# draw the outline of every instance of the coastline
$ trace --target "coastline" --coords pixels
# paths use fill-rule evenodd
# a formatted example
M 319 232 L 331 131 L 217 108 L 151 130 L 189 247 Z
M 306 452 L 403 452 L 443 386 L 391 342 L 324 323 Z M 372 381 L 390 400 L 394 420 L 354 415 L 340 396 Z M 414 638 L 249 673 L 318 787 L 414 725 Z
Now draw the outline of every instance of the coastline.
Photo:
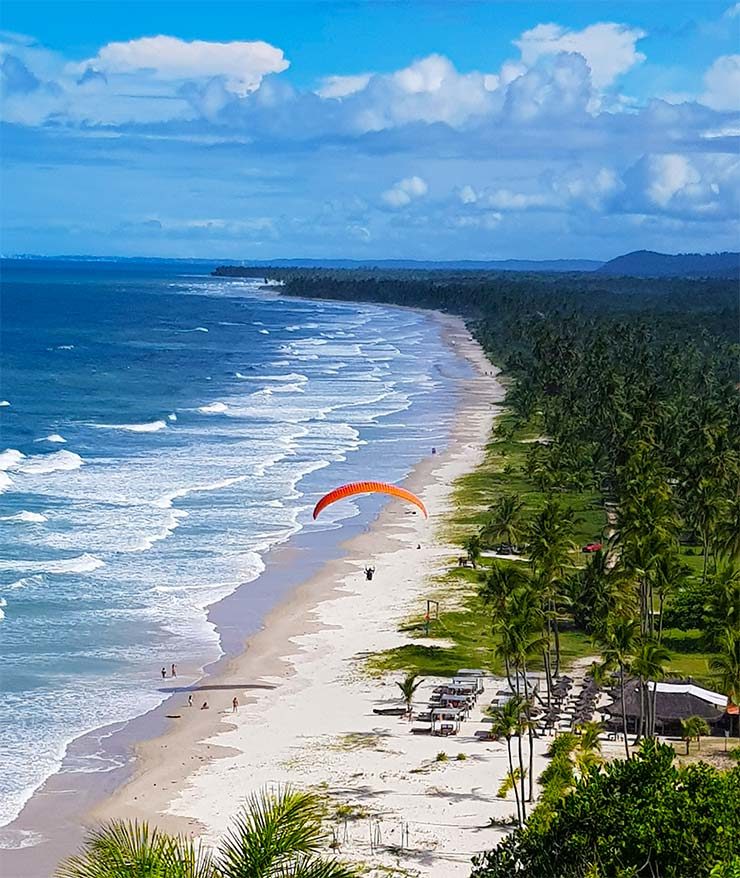
M 396 615 L 387 620 L 384 636 L 398 642 L 397 625 L 439 560 L 450 555 L 450 548 L 435 543 L 433 535 L 435 520 L 444 521 L 454 480 L 475 465 L 489 435 L 494 413 L 492 405 L 504 392 L 491 373 L 491 365 L 460 319 L 437 313 L 434 318 L 442 322 L 446 342 L 476 368 L 476 377 L 466 381 L 458 409 L 458 425 L 449 437 L 446 450 L 419 462 L 404 481 L 404 485 L 421 494 L 433 512 L 428 525 L 399 506 L 384 506 L 368 525 L 339 545 L 339 557 L 331 557 L 307 577 L 302 570 L 300 583 L 291 584 L 265 617 L 259 630 L 246 638 L 233 631 L 240 654 L 228 654 L 209 668 L 195 686 L 195 705 L 191 713 L 186 704 L 185 686 L 158 708 L 136 746 L 132 775 L 108 778 L 109 783 L 76 811 L 84 824 L 119 816 L 153 820 L 164 829 L 213 837 L 214 821 L 207 808 L 188 802 L 195 785 L 212 770 L 220 771 L 229 761 L 245 757 L 246 748 L 229 739 L 244 735 L 252 714 L 270 701 L 284 701 L 286 689 L 302 684 L 300 664 L 308 655 L 312 661 L 325 659 L 330 651 L 326 644 L 310 643 L 341 627 L 324 619 L 321 609 L 359 594 L 363 600 L 377 598 L 380 609 L 384 566 L 394 570 L 403 554 L 403 566 L 419 568 L 404 589 L 404 602 L 393 601 Z M 47 843 L 43 865 L 35 855 L 41 846 L 1 852 L 8 862 L 3 872 L 8 878 L 39 877 L 80 840 L 66 832 Z M 293 539 L 269 554 L 273 579 L 301 570 L 300 541 Z M 229 616 L 238 611 L 239 589 L 209 612 L 224 639 L 229 637 Z M 379 572 L 375 581 L 363 586 L 362 566 L 371 557 Z M 229 705 L 235 692 L 241 704 L 237 715 L 232 719 Z M 237 809 L 238 797 L 228 796 L 227 817 Z M 355 642 L 353 646 L 373 651 L 383 644 Z M 196 710 L 201 697 L 210 701 L 209 711 Z M 33 831 L 33 821 L 26 821 L 27 831 Z M 180 718 L 165 719 L 167 712 Z M 422 554 L 414 547 L 423 544 Z

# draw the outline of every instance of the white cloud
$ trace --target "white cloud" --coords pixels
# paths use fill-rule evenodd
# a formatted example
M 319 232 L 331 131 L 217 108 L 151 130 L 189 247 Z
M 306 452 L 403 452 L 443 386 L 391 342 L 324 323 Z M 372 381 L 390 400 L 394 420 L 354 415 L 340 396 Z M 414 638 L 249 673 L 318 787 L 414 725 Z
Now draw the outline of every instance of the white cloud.
M 164 35 L 121 42 L 111 42 L 102 47 L 96 56 L 71 66 L 74 71 L 82 73 L 89 68 L 108 74 L 146 73 L 161 81 L 177 81 L 218 77 L 224 77 L 229 90 L 240 95 L 245 95 L 259 86 L 263 76 L 284 71 L 289 65 L 281 50 L 263 41 L 246 42 L 238 41 L 223 43 L 198 40 L 188 41 Z
M 723 111 L 740 111 L 740 54 L 722 56 L 716 59 L 704 76 L 704 93 L 699 97 L 700 102 L 713 109 Z
M 327 76 L 323 78 L 320 86 L 315 92 L 323 98 L 343 98 L 363 90 L 371 79 L 373 74 L 369 73 L 364 74 Z
M 636 50 L 637 41 L 647 35 L 642 30 L 615 23 L 597 23 L 579 31 L 569 30 L 556 24 L 541 24 L 525 32 L 513 43 L 520 49 L 522 62 L 528 66 L 534 65 L 540 57 L 566 52 L 573 52 L 582 55 L 589 65 L 594 86 L 599 89 L 609 86 L 622 74 L 645 59 L 645 55 Z
M 467 184 L 460 188 L 457 194 L 460 201 L 464 204 L 472 204 L 476 203 L 478 199 L 478 195 L 475 189 L 471 185 Z
M 735 155 L 712 154 L 688 156 L 676 153 L 644 155 L 624 173 L 625 192 L 621 206 L 626 210 L 638 213 L 668 215 L 696 218 L 736 217 L 740 204 L 740 158 Z
M 391 188 L 383 192 L 381 196 L 382 200 L 389 206 L 393 208 L 398 208 L 403 207 L 411 203 L 411 201 L 422 197 L 427 193 L 428 189 L 427 183 L 421 178 L 417 176 L 411 176 L 403 179 L 394 184 Z

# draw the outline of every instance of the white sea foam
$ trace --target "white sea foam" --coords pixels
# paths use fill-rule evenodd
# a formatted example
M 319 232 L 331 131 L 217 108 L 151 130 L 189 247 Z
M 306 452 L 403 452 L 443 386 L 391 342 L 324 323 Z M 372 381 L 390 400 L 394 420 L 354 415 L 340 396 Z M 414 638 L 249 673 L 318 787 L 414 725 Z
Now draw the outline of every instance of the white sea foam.
M 57 444 L 63 444 L 67 441 L 64 437 L 57 433 L 53 433 L 45 437 L 40 438 L 34 441 L 37 442 L 47 442 Z
M 37 572 L 59 574 L 89 573 L 103 566 L 104 562 L 92 554 L 85 553 L 74 558 L 54 560 L 0 560 L 0 570 Z
M 4 471 L 15 468 L 25 457 L 23 453 L 16 449 L 7 449 L 0 453 L 0 471 Z
M 213 403 L 199 407 L 198 411 L 204 414 L 216 414 L 228 411 L 228 406 L 222 402 L 213 402 Z
M 11 405 L 9 401 L 7 400 L 1 400 L 0 403 L 0 407 L 8 407 Z
M 265 335 L 270 334 L 270 331 L 267 329 L 259 329 L 258 332 Z
M 33 575 L 31 576 L 21 578 L 3 587 L 5 590 L 16 590 L 25 588 L 31 585 L 38 585 L 43 581 L 43 577 L 40 575 Z
M 5 492 L 13 487 L 13 480 L 8 476 L 6 472 L 0 470 L 0 494 Z
M 152 504 L 159 508 L 170 508 L 174 500 L 188 496 L 190 493 L 219 490 L 244 481 L 247 477 L 245 474 L 240 476 L 226 478 L 210 483 L 199 485 L 194 485 L 169 492 L 161 497 Z
M 105 429 L 118 430 L 139 433 L 151 433 L 166 429 L 167 425 L 164 420 L 156 420 L 158 421 L 130 424 L 92 424 L 88 425 L 98 429 Z
M 30 475 L 49 474 L 54 472 L 75 470 L 81 467 L 84 461 L 77 453 L 65 450 L 49 454 L 26 457 L 14 467 L 14 471 Z
M 43 514 L 25 510 L 18 513 L 11 515 L 0 517 L 0 521 L 13 521 L 31 523 L 39 523 L 46 522 L 48 519 Z
M 177 420 L 177 415 L 174 413 L 170 413 L 167 417 L 168 420 L 172 422 L 176 422 Z
M 65 344 L 67 345 L 59 345 L 55 348 L 58 350 L 72 350 L 76 347 L 75 346 L 70 344 Z

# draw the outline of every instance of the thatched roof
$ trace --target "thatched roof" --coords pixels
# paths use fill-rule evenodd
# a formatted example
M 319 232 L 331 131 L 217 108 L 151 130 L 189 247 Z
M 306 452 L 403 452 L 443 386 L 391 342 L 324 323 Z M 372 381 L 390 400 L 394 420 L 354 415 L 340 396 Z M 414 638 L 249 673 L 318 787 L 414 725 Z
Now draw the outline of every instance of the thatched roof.
M 694 685 L 682 684 L 659 683 L 657 687 L 656 702 L 656 718 L 663 722 L 682 720 L 692 716 L 699 716 L 711 721 L 719 720 L 725 712 L 726 700 L 721 695 Z M 628 718 L 639 716 L 640 710 L 639 688 L 631 680 L 625 689 L 625 712 Z M 614 702 L 606 706 L 603 710 L 616 719 L 622 716 L 621 698 L 616 698 Z M 649 689 L 652 698 L 653 683 L 649 683 Z

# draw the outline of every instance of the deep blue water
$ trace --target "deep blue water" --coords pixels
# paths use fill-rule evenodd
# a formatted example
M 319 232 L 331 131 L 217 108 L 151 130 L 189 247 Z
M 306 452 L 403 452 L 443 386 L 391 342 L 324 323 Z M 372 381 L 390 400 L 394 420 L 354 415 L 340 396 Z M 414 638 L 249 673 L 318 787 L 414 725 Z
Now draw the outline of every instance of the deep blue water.
M 176 660 L 186 678 L 219 655 L 218 634 L 206 620 L 206 606 L 260 575 L 265 550 L 304 528 L 336 528 L 348 516 L 369 513 L 366 500 L 335 505 L 314 524 L 309 513 L 318 497 L 331 486 L 357 478 L 400 479 L 434 445 L 443 447 L 455 409 L 455 382 L 468 368 L 443 344 L 437 322 L 421 314 L 375 306 L 302 301 L 259 290 L 259 283 L 220 280 L 178 265 L 108 265 L 95 263 L 7 262 L 3 264 L 0 411 L 0 687 L 0 826 L 12 819 L 32 790 L 59 766 L 67 742 L 87 730 L 140 714 L 158 703 L 157 669 Z

